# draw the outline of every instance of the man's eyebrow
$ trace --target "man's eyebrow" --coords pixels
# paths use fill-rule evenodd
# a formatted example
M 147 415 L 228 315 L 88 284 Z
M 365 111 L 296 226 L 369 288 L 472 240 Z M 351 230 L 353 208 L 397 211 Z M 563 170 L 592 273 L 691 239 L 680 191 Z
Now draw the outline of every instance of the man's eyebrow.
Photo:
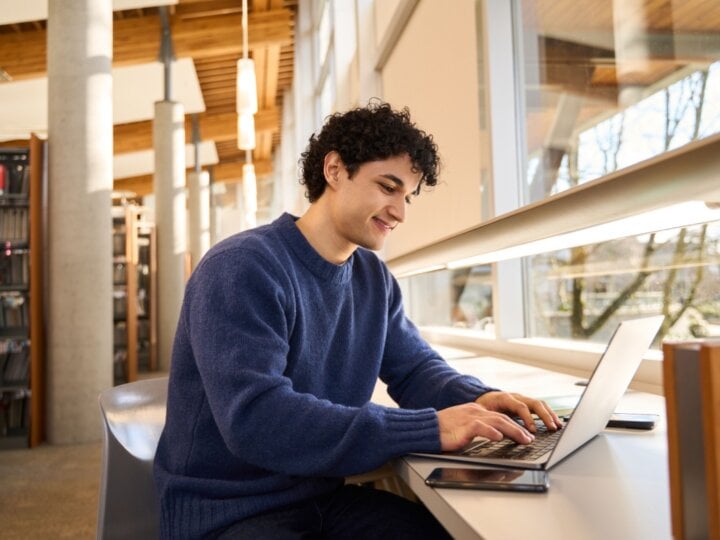
M 396 184 L 399 188 L 404 189 L 406 183 L 402 179 L 390 173 L 380 174 L 380 176 L 391 181 Z M 410 194 L 414 195 L 418 195 L 420 191 L 420 183 L 416 189 Z
M 386 173 L 388 174 L 381 174 L 380 176 L 387 179 L 392 181 L 393 182 L 399 187 L 403 188 L 405 185 L 404 181 L 398 177 L 390 173 Z

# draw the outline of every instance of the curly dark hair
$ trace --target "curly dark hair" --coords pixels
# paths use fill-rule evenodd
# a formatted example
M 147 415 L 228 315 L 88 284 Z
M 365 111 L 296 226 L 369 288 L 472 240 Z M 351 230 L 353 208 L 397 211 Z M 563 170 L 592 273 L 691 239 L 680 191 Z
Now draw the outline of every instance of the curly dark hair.
M 319 133 L 311 136 L 306 150 L 301 155 L 300 165 L 302 172 L 300 183 L 307 187 L 306 196 L 311 203 L 317 201 L 324 192 L 326 185 L 323 170 L 325 156 L 332 151 L 337 151 L 351 179 L 363 163 L 406 154 L 410 157 L 414 172 L 422 173 L 417 193 L 422 185 L 436 186 L 440 163 L 437 146 L 433 141 L 432 136 L 417 128 L 410 118 L 410 113 L 407 107 L 399 111 L 394 111 L 389 104 L 373 99 L 367 106 L 331 115 Z

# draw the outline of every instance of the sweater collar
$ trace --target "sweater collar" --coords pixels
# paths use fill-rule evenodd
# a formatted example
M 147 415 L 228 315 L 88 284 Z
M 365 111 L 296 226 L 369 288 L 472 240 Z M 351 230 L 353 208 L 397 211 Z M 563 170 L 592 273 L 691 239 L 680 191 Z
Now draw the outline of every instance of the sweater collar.
M 285 212 L 275 221 L 283 239 L 292 251 L 311 272 L 318 277 L 332 283 L 343 284 L 348 282 L 352 275 L 353 262 L 355 258 L 355 253 L 341 265 L 337 265 L 326 260 L 314 249 L 296 225 L 297 217 Z

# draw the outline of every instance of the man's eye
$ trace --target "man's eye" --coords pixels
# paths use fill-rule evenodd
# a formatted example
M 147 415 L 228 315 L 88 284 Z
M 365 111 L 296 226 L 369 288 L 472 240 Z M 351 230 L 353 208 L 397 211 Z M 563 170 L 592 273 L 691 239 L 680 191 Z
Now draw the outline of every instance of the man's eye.
M 390 185 L 382 184 L 381 183 L 381 187 L 386 193 L 390 194 L 394 193 L 395 189 L 395 187 Z

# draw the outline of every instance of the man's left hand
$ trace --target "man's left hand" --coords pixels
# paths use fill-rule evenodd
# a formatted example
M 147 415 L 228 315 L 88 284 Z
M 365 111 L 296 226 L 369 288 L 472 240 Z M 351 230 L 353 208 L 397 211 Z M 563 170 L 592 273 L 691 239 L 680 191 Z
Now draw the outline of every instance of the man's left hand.
M 521 394 L 497 391 L 491 391 L 484 394 L 477 399 L 476 403 L 490 411 L 499 412 L 518 417 L 522 420 L 528 430 L 533 433 L 537 431 L 532 415 L 536 414 L 549 429 L 554 431 L 561 428 L 563 424 L 557 415 L 544 401 L 528 397 Z

